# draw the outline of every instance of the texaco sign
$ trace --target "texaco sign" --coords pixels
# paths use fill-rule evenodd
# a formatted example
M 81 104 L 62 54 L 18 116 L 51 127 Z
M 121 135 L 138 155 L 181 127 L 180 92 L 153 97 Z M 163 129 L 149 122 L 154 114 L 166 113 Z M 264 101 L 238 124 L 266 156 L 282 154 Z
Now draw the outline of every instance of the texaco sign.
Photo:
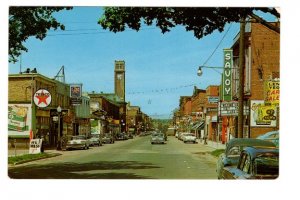
M 33 100 L 34 98 L 34 104 L 35 102 L 36 106 L 43 108 L 48 106 L 49 104 L 50 106 L 51 100 L 51 95 L 48 90 L 43 89 L 39 89 L 39 90 L 35 92 L 34 96 Z

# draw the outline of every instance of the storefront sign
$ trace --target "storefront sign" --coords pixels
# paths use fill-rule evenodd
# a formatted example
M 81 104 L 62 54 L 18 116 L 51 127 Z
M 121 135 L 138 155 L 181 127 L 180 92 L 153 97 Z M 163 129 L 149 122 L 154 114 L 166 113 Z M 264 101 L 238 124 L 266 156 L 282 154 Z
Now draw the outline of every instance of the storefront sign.
M 231 101 L 232 99 L 232 72 L 231 72 L 233 65 L 232 53 L 232 49 L 224 49 L 224 65 L 223 80 L 223 84 L 222 82 L 223 88 L 223 100 L 226 101 Z
M 219 97 L 217 97 L 209 96 L 208 98 L 208 102 L 211 103 L 218 103 L 219 101 Z
M 250 115 L 251 113 L 250 120 L 250 125 L 253 127 L 276 127 L 277 119 L 277 109 L 275 105 L 265 105 L 265 102 L 262 100 L 252 100 L 251 103 L 251 110 Z
M 29 137 L 31 126 L 31 121 L 32 117 L 31 113 L 31 105 L 29 104 L 9 104 L 8 107 L 8 134 L 9 136 L 24 137 Z
M 239 106 L 237 101 L 231 101 L 227 102 L 220 102 L 219 105 L 219 116 L 238 116 L 238 108 Z M 249 113 L 249 107 L 244 105 L 244 115 L 248 115 Z
M 266 81 L 265 84 L 265 89 L 264 87 L 265 95 L 265 103 L 269 103 L 274 105 L 279 105 L 280 89 L 280 82 L 278 81 Z
M 35 92 L 33 100 L 34 100 L 35 105 L 41 108 L 44 108 L 48 106 L 49 104 L 50 106 L 51 100 L 51 96 L 50 92 L 44 89 L 39 89 L 39 90 Z
M 218 108 L 207 108 L 207 112 L 218 112 Z
M 30 143 L 29 154 L 36 154 L 41 153 L 42 143 L 42 139 L 34 139 L 30 140 Z

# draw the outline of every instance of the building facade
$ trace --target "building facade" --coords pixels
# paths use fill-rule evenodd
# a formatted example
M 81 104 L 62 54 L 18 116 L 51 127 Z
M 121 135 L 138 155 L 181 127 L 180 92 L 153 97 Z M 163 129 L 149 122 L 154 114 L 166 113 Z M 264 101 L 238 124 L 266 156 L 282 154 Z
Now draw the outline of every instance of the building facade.
M 8 87 L 9 92 L 8 97 L 8 138 L 11 145 L 15 139 L 27 147 L 28 147 L 30 137 L 31 138 L 44 138 L 45 145 L 54 146 L 57 144 L 58 133 L 58 129 L 60 129 L 61 136 L 66 135 L 73 135 L 72 120 L 71 120 L 74 116 L 74 109 L 70 104 L 70 96 L 69 85 L 49 78 L 38 73 L 30 73 L 28 69 L 28 73 L 14 74 L 9 75 L 9 80 Z M 59 115 L 57 109 L 59 105 L 62 109 L 62 113 Z M 35 101 L 38 97 L 40 101 L 39 100 L 36 104 Z M 58 120 L 61 122 L 58 128 Z M 42 93 L 38 93 L 38 91 L 42 91 Z M 61 119 L 57 119 L 60 115 Z M 40 105 L 44 105 L 41 108 Z

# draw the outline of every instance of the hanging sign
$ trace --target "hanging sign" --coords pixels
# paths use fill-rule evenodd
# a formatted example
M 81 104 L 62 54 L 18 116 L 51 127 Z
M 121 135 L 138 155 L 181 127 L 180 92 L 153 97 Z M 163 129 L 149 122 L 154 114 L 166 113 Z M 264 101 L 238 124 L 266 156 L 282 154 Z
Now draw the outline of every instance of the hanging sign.
M 223 87 L 223 93 L 222 91 L 223 96 L 223 100 L 226 101 L 231 101 L 232 99 L 232 71 L 231 71 L 233 66 L 233 62 L 232 49 L 224 49 L 224 64 L 223 81 L 222 83 Z
M 33 100 L 34 100 L 35 105 L 41 108 L 44 108 L 48 106 L 49 104 L 50 106 L 51 100 L 51 96 L 50 92 L 44 89 L 39 89 L 39 90 L 35 92 Z
M 82 84 L 70 84 L 70 100 L 72 105 L 81 105 L 82 103 L 82 98 L 81 100 L 82 92 Z

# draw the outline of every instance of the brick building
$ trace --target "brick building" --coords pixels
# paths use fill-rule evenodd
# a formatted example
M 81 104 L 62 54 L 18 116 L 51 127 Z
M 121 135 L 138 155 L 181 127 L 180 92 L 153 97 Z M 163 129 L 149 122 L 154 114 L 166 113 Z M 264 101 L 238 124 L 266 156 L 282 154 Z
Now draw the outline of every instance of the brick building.
M 13 145 L 13 142 L 16 138 L 17 142 L 28 147 L 29 139 L 31 133 L 33 138 L 39 137 L 43 137 L 46 145 L 55 146 L 57 142 L 58 127 L 60 129 L 61 136 L 66 135 L 73 135 L 72 118 L 75 117 L 73 108 L 70 104 L 70 89 L 69 85 L 63 83 L 49 78 L 37 73 L 33 73 L 28 71 L 25 73 L 9 75 L 8 92 L 8 105 L 9 109 L 8 118 L 8 134 L 9 144 Z M 40 89 L 47 91 L 51 94 L 51 101 L 47 107 L 37 107 L 33 101 L 35 92 Z M 59 105 L 62 109 L 60 128 L 57 123 L 54 119 L 58 117 L 57 108 Z
M 280 54 L 280 34 L 259 23 L 247 23 L 245 33 L 245 55 L 244 90 L 244 108 L 248 109 L 247 113 L 244 116 L 244 130 L 243 137 L 249 137 L 254 138 L 269 131 L 275 130 L 279 130 L 279 94 Z M 239 73 L 237 69 L 239 62 L 238 56 L 239 54 L 239 33 L 235 38 L 231 48 L 233 51 L 233 60 L 232 81 L 232 100 L 240 98 L 238 96 Z M 226 124 L 226 126 L 223 133 L 228 135 L 230 133 L 237 138 L 237 117 L 227 117 L 223 118 L 223 125 Z M 257 120 L 256 112 L 265 112 L 264 109 L 271 110 L 273 114 L 273 120 Z M 265 101 L 270 90 L 272 90 L 272 93 L 276 93 L 276 101 Z M 265 87 L 268 83 L 276 86 L 274 89 L 268 89 Z M 280 22 L 270 23 L 274 26 L 280 27 Z M 257 105 L 261 106 L 257 109 Z
M 205 116 L 205 133 L 207 136 L 209 140 L 217 141 L 218 139 L 218 111 L 219 91 L 219 86 L 215 85 L 211 85 L 206 88 L 206 95 L 204 100 L 205 104 L 205 112 L 204 110 Z

